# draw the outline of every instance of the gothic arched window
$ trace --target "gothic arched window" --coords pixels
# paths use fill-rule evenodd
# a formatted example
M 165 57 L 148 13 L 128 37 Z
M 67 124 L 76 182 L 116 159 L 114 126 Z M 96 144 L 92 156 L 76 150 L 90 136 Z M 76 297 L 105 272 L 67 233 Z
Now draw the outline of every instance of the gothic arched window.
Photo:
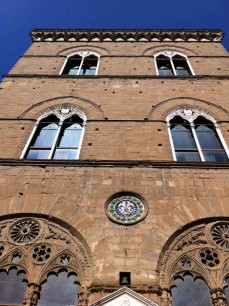
M 187 56 L 183 54 L 177 52 L 171 51 L 164 51 L 158 53 L 154 55 L 155 60 L 157 73 L 158 75 L 167 76 L 171 75 L 180 76 L 194 75 L 194 73 L 189 63 Z
M 0 305 L 14 305 L 22 305 L 23 300 L 25 292 L 27 286 L 27 282 L 25 280 L 25 272 L 21 271 L 18 271 L 16 267 L 15 269 L 13 266 L 7 273 L 5 270 L 1 270 L 0 273 Z
M 183 278 L 179 277 L 178 276 L 175 280 L 175 285 L 171 289 L 173 304 L 171 305 L 176 306 L 210 306 L 212 305 L 210 291 L 208 285 L 200 278 L 196 278 L 195 280 L 191 274 L 186 274 Z
M 214 119 L 207 115 L 199 111 L 190 109 L 182 109 L 174 112 L 167 117 L 167 120 L 169 128 L 169 133 L 172 149 L 174 160 L 184 162 L 196 162 L 200 161 L 205 162 L 228 162 L 229 152 L 227 146 L 219 129 Z
M 84 126 L 85 116 L 79 112 L 76 113 L 68 108 L 63 108 L 61 109 L 57 109 L 46 116 L 42 116 L 37 122 L 35 127 L 32 133 L 22 154 L 21 158 L 32 159 L 64 159 L 73 160 L 78 158 L 82 141 Z
M 68 274 L 68 272 L 64 270 L 59 272 L 58 274 L 52 273 L 49 274 L 46 281 L 42 284 L 41 291 L 40 299 L 37 306 L 54 306 L 73 305 L 77 305 L 77 298 L 79 291 L 80 287 L 77 282 L 77 278 L 75 274 Z
M 74 54 L 69 55 L 66 60 L 64 66 L 61 70 L 60 74 L 65 75 L 72 75 L 76 76 L 87 75 L 96 75 L 98 70 L 99 60 L 99 54 L 95 53 L 96 52 L 85 51 L 81 51 Z

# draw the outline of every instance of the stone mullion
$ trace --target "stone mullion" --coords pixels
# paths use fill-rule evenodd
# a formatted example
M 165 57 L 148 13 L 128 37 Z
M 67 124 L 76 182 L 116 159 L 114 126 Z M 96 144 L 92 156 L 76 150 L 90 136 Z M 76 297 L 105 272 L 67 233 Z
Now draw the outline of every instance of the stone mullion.
M 38 284 L 32 283 L 28 283 L 26 291 L 25 296 L 23 303 L 23 305 L 28 306 L 36 306 L 39 298 L 40 298 L 40 294 L 41 286 Z
M 219 288 L 217 288 L 212 290 L 211 289 L 211 293 L 212 305 L 215 306 L 228 306 L 228 303 L 223 289 Z

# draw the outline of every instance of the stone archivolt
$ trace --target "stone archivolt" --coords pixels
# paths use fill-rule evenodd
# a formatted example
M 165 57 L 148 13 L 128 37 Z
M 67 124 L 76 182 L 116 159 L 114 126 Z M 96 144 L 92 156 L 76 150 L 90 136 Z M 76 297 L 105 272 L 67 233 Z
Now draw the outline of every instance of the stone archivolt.
M 59 29 L 34 29 L 30 34 L 31 38 L 33 42 L 42 41 L 84 41 L 88 42 L 99 41 L 116 41 L 120 42 L 125 41 L 189 41 L 212 41 L 221 42 L 224 35 L 220 30 L 156 30 L 152 29 L 146 30 L 89 30 L 71 29 L 67 30 Z
M 219 221 L 221 222 L 211 222 L 193 227 L 185 231 L 176 238 L 174 240 L 170 245 L 164 255 L 161 266 L 160 277 L 160 286 L 165 292 L 169 292 L 170 287 L 174 285 L 174 277 L 179 276 L 183 277 L 187 273 L 192 274 L 194 278 L 196 277 L 200 277 L 205 280 L 209 287 L 211 292 L 212 301 L 213 305 L 227 305 L 227 303 L 223 289 L 225 285 L 225 280 L 229 273 L 229 266 L 228 262 L 229 258 L 229 251 L 228 246 L 229 236 L 228 234 L 229 222 Z M 162 305 L 171 305 L 171 300 L 170 303 L 167 295 L 165 299 L 162 294 Z
M 40 292 L 42 282 L 46 279 L 49 272 L 54 272 L 58 273 L 59 270 L 64 268 L 69 272 L 75 272 L 77 275 L 77 279 L 84 289 L 90 282 L 90 261 L 87 252 L 81 242 L 67 231 L 58 225 L 44 219 L 38 218 L 21 218 L 17 219 L 11 219 L 0 222 L 0 263 L 1 269 L 7 270 L 14 265 L 20 270 L 24 270 L 28 281 L 28 285 L 23 305 L 36 305 Z

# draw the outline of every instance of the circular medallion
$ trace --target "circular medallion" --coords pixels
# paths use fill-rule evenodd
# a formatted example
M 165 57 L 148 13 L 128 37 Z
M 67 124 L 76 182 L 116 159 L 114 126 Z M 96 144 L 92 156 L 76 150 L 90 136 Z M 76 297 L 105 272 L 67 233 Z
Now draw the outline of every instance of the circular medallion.
M 225 250 L 229 251 L 229 223 L 225 222 L 221 222 L 216 224 L 211 228 L 211 237 L 214 243 L 219 247 Z
M 136 196 L 131 194 L 123 194 L 112 198 L 109 202 L 108 200 L 107 209 L 107 213 L 108 217 L 114 221 L 115 221 L 122 224 L 132 224 L 138 222 L 143 219 L 146 215 L 147 211 L 146 206 L 143 201 L 143 200 Z
M 40 226 L 38 222 L 32 219 L 22 219 L 24 220 L 20 220 L 14 223 L 15 224 L 11 227 L 10 232 L 11 239 L 15 242 L 22 244 L 28 243 L 34 240 L 39 236 L 40 230 Z

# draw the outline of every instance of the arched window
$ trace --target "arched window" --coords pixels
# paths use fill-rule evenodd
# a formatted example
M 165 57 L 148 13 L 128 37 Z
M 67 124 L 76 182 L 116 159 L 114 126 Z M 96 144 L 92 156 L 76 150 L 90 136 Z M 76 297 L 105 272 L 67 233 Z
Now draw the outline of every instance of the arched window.
M 205 282 L 200 278 L 194 279 L 192 275 L 188 274 L 186 274 L 183 278 L 179 277 L 178 276 L 175 280 L 175 285 L 171 289 L 172 294 L 173 306 L 207 306 L 212 306 L 210 292 L 209 288 Z
M 74 110 L 70 110 L 69 108 L 63 108 L 61 109 L 57 109 L 46 116 L 42 116 L 37 122 L 35 127 L 29 139 L 25 148 L 22 153 L 21 158 L 32 159 L 50 159 L 73 160 L 78 158 L 82 141 L 84 126 L 85 116 L 78 111 L 78 114 L 74 114 Z
M 197 110 L 187 109 L 182 109 L 174 112 L 167 117 L 167 120 L 169 128 L 169 133 L 174 160 L 184 162 L 196 162 L 200 161 L 205 162 L 228 162 L 229 152 L 227 146 L 219 129 L 214 119 L 207 115 Z
M 177 76 L 181 76 L 194 75 L 194 73 L 190 65 L 187 57 L 183 54 L 177 52 L 171 51 L 163 51 L 163 52 L 156 53 L 154 57 L 156 66 L 157 73 L 158 75 L 167 76 L 173 75 Z
M 83 75 L 96 75 L 98 70 L 99 60 L 99 54 L 98 54 L 94 52 L 86 51 L 81 51 L 67 57 L 63 68 L 62 69 L 60 74 L 67 75 L 72 75 L 76 76 Z
M 0 273 L 0 305 L 22 305 L 23 300 L 25 292 L 27 286 L 27 282 L 25 280 L 25 272 L 21 271 L 19 271 L 15 268 L 13 266 L 7 273 L 5 270 L 1 270 Z
M 41 291 L 40 299 L 37 306 L 54 306 L 73 305 L 77 305 L 77 298 L 79 291 L 80 287 L 77 282 L 77 278 L 75 274 L 68 274 L 68 272 L 64 270 L 65 271 L 60 271 L 57 275 L 53 273 L 49 274 L 47 281 L 42 284 Z

